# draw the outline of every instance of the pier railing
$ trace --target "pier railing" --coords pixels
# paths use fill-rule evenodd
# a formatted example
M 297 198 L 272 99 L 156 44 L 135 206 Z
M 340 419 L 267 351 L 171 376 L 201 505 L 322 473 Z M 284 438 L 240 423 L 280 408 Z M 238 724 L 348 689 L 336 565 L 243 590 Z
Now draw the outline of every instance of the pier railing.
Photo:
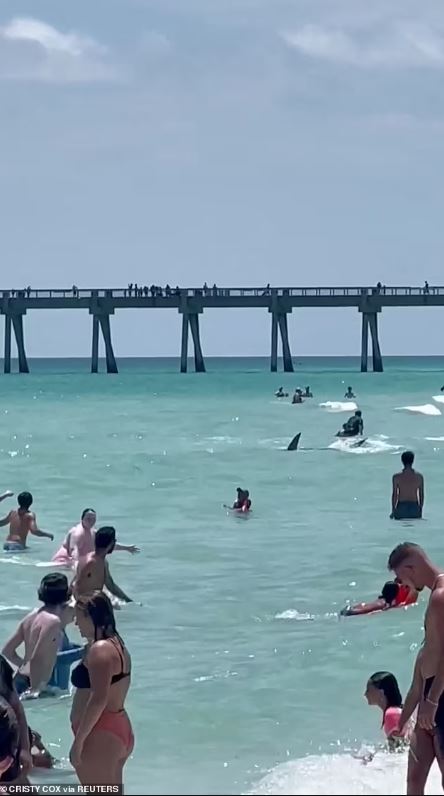
M 176 296 L 192 297 L 197 296 L 203 297 L 208 296 L 234 298 L 253 297 L 257 298 L 271 295 L 297 297 L 338 297 L 345 296 L 356 297 L 373 295 L 388 296 L 416 296 L 427 295 L 444 296 L 444 286 L 430 286 L 426 287 L 398 286 L 383 286 L 379 288 L 374 286 L 312 287 L 244 287 L 228 288 L 215 286 L 204 288 L 162 288 L 156 292 L 147 287 L 107 288 L 79 288 L 33 289 L 33 288 L 0 290 L 0 296 L 4 298 L 61 299 L 80 298 L 85 299 L 97 297 L 104 298 L 170 298 Z

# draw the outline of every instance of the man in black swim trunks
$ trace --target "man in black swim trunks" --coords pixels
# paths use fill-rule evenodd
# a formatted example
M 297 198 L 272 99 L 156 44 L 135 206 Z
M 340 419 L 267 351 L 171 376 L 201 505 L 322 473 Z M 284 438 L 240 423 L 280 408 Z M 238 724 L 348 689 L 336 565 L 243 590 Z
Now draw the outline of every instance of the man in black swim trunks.
M 403 470 L 393 476 L 392 503 L 392 511 L 390 518 L 395 520 L 410 519 L 421 519 L 423 510 L 424 500 L 424 479 L 422 475 L 413 468 L 414 458 L 414 453 L 411 451 L 405 451 L 401 457 L 403 466 Z
M 444 573 L 432 563 L 423 549 L 414 543 L 404 542 L 396 547 L 389 556 L 388 567 L 406 585 L 419 591 L 428 588 L 431 593 L 424 620 L 425 638 L 416 660 L 412 683 L 403 708 L 399 723 L 400 733 L 411 717 L 415 709 L 419 706 L 416 726 L 412 738 L 410 747 L 407 780 L 407 794 L 411 796 L 423 796 L 429 772 L 436 757 L 444 782 Z

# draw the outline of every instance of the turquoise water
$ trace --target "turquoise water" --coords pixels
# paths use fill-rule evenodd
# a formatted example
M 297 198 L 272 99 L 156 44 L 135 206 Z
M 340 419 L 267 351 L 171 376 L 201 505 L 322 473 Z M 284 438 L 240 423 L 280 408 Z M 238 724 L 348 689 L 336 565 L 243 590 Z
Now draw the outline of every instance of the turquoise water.
M 374 597 L 387 577 L 385 560 L 394 545 L 405 538 L 421 542 L 442 565 L 442 478 L 444 455 L 444 416 L 395 409 L 408 406 L 444 406 L 434 401 L 444 380 L 441 359 L 387 360 L 385 374 L 358 374 L 355 360 L 303 360 L 296 374 L 268 374 L 265 360 L 208 361 L 208 374 L 179 376 L 172 361 L 124 362 L 119 376 L 89 376 L 87 361 L 34 362 L 32 375 L 4 377 L 1 381 L 0 455 L 3 465 L 0 489 L 32 490 L 40 526 L 56 534 L 55 542 L 36 539 L 27 555 L 0 558 L 2 634 L 4 640 L 36 598 L 37 583 L 46 570 L 35 565 L 49 559 L 85 506 L 95 506 L 101 523 L 115 523 L 120 539 L 140 545 L 141 555 L 113 554 L 110 567 L 116 581 L 144 607 L 126 606 L 118 615 L 118 627 L 133 656 L 133 678 L 128 707 L 136 731 L 136 749 L 126 771 L 127 792 L 157 794 L 338 793 L 403 793 L 404 757 L 379 755 L 369 767 L 351 758 L 350 751 L 380 741 L 380 713 L 367 707 L 362 697 L 367 677 L 376 669 L 393 669 L 405 692 L 422 632 L 423 605 L 372 617 L 337 620 L 337 612 L 347 601 Z M 412 447 L 426 479 L 425 521 L 409 525 L 389 522 L 391 477 L 404 447 Z M 298 430 L 306 447 L 327 447 L 347 416 L 318 406 L 323 401 L 342 401 L 347 384 L 352 383 L 364 415 L 368 446 L 352 453 L 341 449 L 288 453 L 283 449 Z M 66 758 L 71 740 L 68 718 L 70 699 L 27 702 L 28 719 L 62 758 Z M 254 511 L 247 520 L 228 516 L 221 504 L 232 501 L 238 484 L 250 488 Z M 300 407 L 273 399 L 273 392 L 282 383 L 288 390 L 310 383 L 315 397 Z

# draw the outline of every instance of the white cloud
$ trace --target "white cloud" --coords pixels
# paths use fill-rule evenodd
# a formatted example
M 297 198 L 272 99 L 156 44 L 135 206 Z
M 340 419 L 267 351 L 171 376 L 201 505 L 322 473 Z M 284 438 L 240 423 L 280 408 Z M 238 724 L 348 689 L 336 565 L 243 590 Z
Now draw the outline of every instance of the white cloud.
M 80 83 L 108 81 L 117 78 L 116 70 L 107 60 L 107 49 L 90 37 L 74 32 L 65 33 L 42 21 L 32 18 L 17 18 L 13 19 L 5 25 L 0 27 L 0 79 L 22 80 L 55 83 Z
M 280 34 L 288 47 L 295 49 L 305 56 L 366 68 L 389 67 L 414 67 L 444 68 L 444 36 L 427 25 L 414 22 L 397 23 L 385 30 L 364 30 L 349 32 L 343 29 L 328 28 L 320 25 L 306 25 L 294 31 L 288 31 Z

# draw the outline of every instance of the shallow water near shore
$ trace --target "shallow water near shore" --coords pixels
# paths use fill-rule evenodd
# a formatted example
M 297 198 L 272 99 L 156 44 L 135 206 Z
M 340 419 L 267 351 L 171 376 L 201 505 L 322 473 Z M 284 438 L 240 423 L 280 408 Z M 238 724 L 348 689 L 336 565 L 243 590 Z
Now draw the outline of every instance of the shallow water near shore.
M 390 669 L 406 692 L 422 631 L 425 596 L 417 606 L 361 618 L 337 619 L 344 602 L 375 597 L 387 578 L 386 561 L 392 546 L 405 539 L 421 542 L 436 561 L 444 565 L 442 534 L 442 477 L 444 458 L 444 405 L 437 399 L 444 379 L 438 359 L 387 360 L 385 374 L 357 374 L 356 360 L 303 359 L 295 374 L 268 374 L 266 360 L 209 360 L 207 374 L 179 376 L 174 361 L 126 361 L 118 376 L 88 375 L 86 362 L 32 362 L 33 374 L 2 378 L 0 456 L 3 466 L 0 489 L 32 490 L 40 526 L 55 533 L 55 542 L 33 538 L 30 551 L 14 557 L 0 552 L 2 641 L 10 634 L 27 609 L 36 606 L 36 588 L 54 551 L 87 505 L 96 508 L 100 524 L 115 523 L 119 539 L 142 547 L 140 555 L 113 554 L 110 564 L 114 579 L 143 606 L 127 605 L 117 615 L 119 629 L 133 657 L 133 678 L 128 704 L 136 735 L 136 749 L 126 769 L 126 791 L 154 794 L 329 793 L 369 793 L 404 793 L 405 757 L 379 754 L 367 767 L 352 757 L 352 752 L 381 742 L 379 711 L 367 707 L 363 697 L 367 677 L 378 669 Z M 404 448 L 412 448 L 427 482 L 424 521 L 407 524 L 389 521 L 391 478 Z M 67 759 L 70 746 L 69 697 L 26 702 L 27 717 L 62 762 L 64 772 L 50 772 L 51 781 L 74 781 Z M 364 417 L 367 444 L 352 450 L 333 437 L 349 414 L 340 407 L 351 382 Z M 254 510 L 248 518 L 230 516 L 222 505 L 233 501 L 237 485 L 250 489 Z M 288 392 L 309 383 L 315 396 L 299 407 L 273 397 L 281 383 Z M 299 430 L 302 449 L 290 453 L 284 449 Z M 434 772 L 429 793 L 440 793 L 438 774 Z M 39 772 L 36 783 L 49 776 Z M 13 502 L 4 502 L 4 514 Z

